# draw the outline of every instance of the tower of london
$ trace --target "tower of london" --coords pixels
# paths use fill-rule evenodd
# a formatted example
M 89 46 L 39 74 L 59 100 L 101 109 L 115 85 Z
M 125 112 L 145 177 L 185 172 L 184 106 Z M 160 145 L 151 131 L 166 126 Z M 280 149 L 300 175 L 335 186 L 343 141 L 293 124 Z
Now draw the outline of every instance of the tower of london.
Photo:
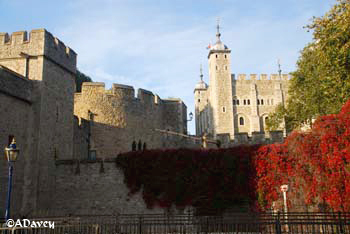
M 128 198 L 128 189 L 124 183 L 122 172 L 115 168 L 116 159 L 120 153 L 138 150 L 180 148 L 200 148 L 206 144 L 208 148 L 229 147 L 234 139 L 236 143 L 244 142 L 250 133 L 253 139 L 256 132 L 263 132 L 265 119 L 278 103 L 284 102 L 287 88 L 287 76 L 272 75 L 270 81 L 263 74 L 258 81 L 254 75 L 247 81 L 244 75 L 239 75 L 237 80 L 231 75 L 230 60 L 230 50 L 221 42 L 219 30 L 217 34 L 217 43 L 209 50 L 210 78 L 210 86 L 205 85 L 202 74 L 201 79 L 195 90 L 196 106 L 197 134 L 208 133 L 208 143 L 199 137 L 187 135 L 187 108 L 184 102 L 178 98 L 163 99 L 149 90 L 139 89 L 136 93 L 132 86 L 114 83 L 110 89 L 106 89 L 105 84 L 98 82 L 87 82 L 82 85 L 81 92 L 75 93 L 75 81 L 77 58 L 77 53 L 45 29 L 37 29 L 30 32 L 21 31 L 10 34 L 0 32 L 0 107 L 3 112 L 0 118 L 0 145 L 7 146 L 15 138 L 22 155 L 14 167 L 16 173 L 14 179 L 12 212 L 14 216 L 46 214 L 56 215 L 102 213 L 111 211 L 121 213 L 149 212 L 140 193 L 132 198 Z M 7 165 L 5 157 L 0 157 L 0 171 L 5 172 Z M 0 190 L 0 203 L 5 204 L 6 190 Z M 0 173 L 0 183 L 5 185 L 8 177 L 5 173 Z M 230 140 L 220 145 L 211 138 Z M 0 217 L 6 212 L 0 206 Z
M 269 113 L 273 112 L 276 106 L 281 103 L 285 104 L 287 98 L 289 74 L 271 74 L 269 78 L 267 74 L 261 74 L 259 77 L 255 74 L 251 74 L 249 78 L 244 74 L 240 74 L 236 75 L 231 73 L 231 51 L 221 40 L 219 25 L 217 25 L 216 42 L 214 45 L 208 47 L 209 51 L 208 57 L 209 69 L 209 86 L 203 80 L 202 68 L 200 74 L 200 80 L 196 85 L 194 90 L 195 104 L 196 135 L 200 136 L 205 134 L 216 139 L 226 138 L 237 143 L 244 142 L 249 138 L 259 135 L 261 137 L 270 136 L 265 126 Z M 281 134 L 286 135 L 283 125 L 281 126 Z

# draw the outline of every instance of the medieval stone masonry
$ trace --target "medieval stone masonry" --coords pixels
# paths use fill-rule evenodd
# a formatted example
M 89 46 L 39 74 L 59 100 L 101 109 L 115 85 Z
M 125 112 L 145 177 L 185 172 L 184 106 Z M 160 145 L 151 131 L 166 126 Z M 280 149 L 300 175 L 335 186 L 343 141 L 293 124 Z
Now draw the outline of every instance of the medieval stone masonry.
M 85 83 L 82 88 L 82 93 L 75 93 L 76 53 L 44 29 L 31 30 L 28 36 L 26 31 L 15 32 L 11 35 L 0 32 L 0 106 L 1 110 L 0 123 L 0 147 L 6 147 L 14 136 L 20 151 L 20 156 L 14 167 L 14 181 L 11 213 L 16 216 L 53 215 L 64 215 L 78 213 L 106 213 L 112 210 L 125 213 L 145 211 L 146 207 L 142 199 L 137 195 L 130 199 L 120 171 L 114 167 L 114 159 L 119 153 L 137 149 L 192 147 L 200 147 L 200 140 L 187 137 L 187 110 L 185 104 L 179 99 L 162 99 L 148 90 L 139 89 L 136 98 L 132 87 L 124 85 L 114 84 L 111 90 L 106 90 L 103 83 Z M 0 183 L 2 187 L 7 184 L 7 163 L 4 157 L 0 157 Z M 7 189 L 0 189 L 0 215 L 3 217 Z M 100 206 L 103 200 L 100 194 L 108 192 L 114 197 L 107 206 Z M 105 169 L 101 172 L 100 161 Z
M 14 186 L 12 209 L 14 214 L 31 212 L 40 207 L 47 208 L 51 206 L 54 193 L 55 175 L 55 156 L 64 159 L 72 158 L 73 152 L 73 94 L 75 89 L 76 53 L 44 29 L 32 30 L 28 36 L 26 31 L 15 32 L 10 36 L 6 33 L 0 33 L 0 107 L 2 113 L 0 119 L 0 146 L 5 147 L 9 142 L 9 138 L 15 135 L 20 151 L 20 158 L 15 165 Z M 7 185 L 7 164 L 4 157 L 0 157 L 0 185 Z M 0 204 L 5 204 L 6 194 L 6 189 L 0 189 Z M 0 206 L 0 216 L 4 213 L 3 206 Z
M 257 74 L 252 74 L 249 78 L 244 74 L 239 74 L 237 77 L 231 73 L 231 51 L 227 46 L 222 43 L 218 26 L 217 25 L 216 44 L 210 47 L 208 56 L 209 68 L 209 87 L 203 80 L 203 75 L 201 70 L 199 82 L 194 89 L 195 105 L 196 134 L 200 136 L 206 134 L 210 137 L 226 141 L 238 143 L 248 142 L 248 138 L 257 138 L 256 141 L 262 141 L 266 138 L 282 138 L 282 132 L 273 132 L 272 135 L 267 132 L 265 123 L 268 118 L 269 113 L 273 112 L 277 104 L 286 103 L 288 88 L 289 74 L 273 74 L 269 77 L 265 74 L 261 74 L 258 80 Z M 280 129 L 285 134 L 284 125 Z
M 83 84 L 81 93 L 74 93 L 77 54 L 45 29 L 38 29 L 30 32 L 20 31 L 12 34 L 0 33 L 0 147 L 6 147 L 15 136 L 21 154 L 14 167 L 13 192 L 11 208 L 13 217 L 25 217 L 56 215 L 81 214 L 140 213 L 161 212 L 156 209 L 152 211 L 148 210 L 139 193 L 132 197 L 128 196 L 129 191 L 124 183 L 123 174 L 115 165 L 115 159 L 119 153 L 138 150 L 162 148 L 201 147 L 201 138 L 187 135 L 187 107 L 180 99 L 163 99 L 147 90 L 139 89 L 136 96 L 133 87 L 114 83 L 111 89 L 106 89 L 104 83 L 92 82 Z M 230 139 L 238 139 L 238 134 L 247 132 L 253 136 L 256 131 L 263 132 L 266 115 L 279 103 L 285 101 L 288 80 L 284 74 L 281 81 L 277 75 L 268 80 L 262 75 L 259 81 L 253 75 L 249 81 L 240 75 L 236 81 L 230 72 L 230 50 L 222 44 L 219 32 L 217 44 L 209 51 L 210 77 L 210 84 L 209 88 L 202 79 L 195 89 L 196 107 L 196 125 L 197 135 L 207 132 L 213 137 L 229 139 L 223 146 L 228 146 L 232 143 Z M 4 157 L 0 157 L 0 184 L 3 188 L 7 183 L 7 163 Z M 4 215 L 6 188 L 0 190 L 0 217 Z M 215 147 L 215 141 L 208 140 L 209 147 Z M 242 141 L 249 140 L 243 134 Z M 239 123 L 243 117 L 243 124 Z
M 80 119 L 79 123 L 89 121 L 88 125 L 80 125 L 80 131 L 86 132 L 85 135 L 89 142 L 89 150 L 97 153 L 97 156 L 105 158 L 112 157 L 121 152 L 131 151 L 133 146 L 137 148 L 147 149 L 164 148 L 174 148 L 192 145 L 188 140 L 177 136 L 183 134 L 187 134 L 187 121 L 186 116 L 187 112 L 185 104 L 179 99 L 163 99 L 149 91 L 140 88 L 136 98 L 133 87 L 125 85 L 116 84 L 109 90 L 105 90 L 105 84 L 93 82 L 83 84 L 81 93 L 76 93 L 74 99 L 74 114 Z M 87 157 L 81 151 L 82 144 L 79 144 L 78 148 L 75 154 L 78 157 Z M 166 130 L 170 134 L 165 134 L 160 130 Z M 175 137 L 170 133 L 179 133 Z M 84 130 L 87 126 L 90 130 Z

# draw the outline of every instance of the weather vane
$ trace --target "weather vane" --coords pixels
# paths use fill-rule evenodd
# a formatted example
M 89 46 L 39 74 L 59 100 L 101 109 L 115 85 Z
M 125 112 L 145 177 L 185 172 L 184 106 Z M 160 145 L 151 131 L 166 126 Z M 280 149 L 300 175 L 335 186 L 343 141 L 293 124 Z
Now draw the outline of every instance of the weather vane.
M 221 18 L 217 17 L 217 35 L 216 33 L 217 43 L 221 42 L 220 41 L 220 37 L 221 35 L 219 29 L 220 31 L 220 25 L 219 27 L 220 19 Z
M 279 77 L 281 77 L 281 72 L 282 72 L 281 68 L 280 59 L 278 59 L 278 69 Z

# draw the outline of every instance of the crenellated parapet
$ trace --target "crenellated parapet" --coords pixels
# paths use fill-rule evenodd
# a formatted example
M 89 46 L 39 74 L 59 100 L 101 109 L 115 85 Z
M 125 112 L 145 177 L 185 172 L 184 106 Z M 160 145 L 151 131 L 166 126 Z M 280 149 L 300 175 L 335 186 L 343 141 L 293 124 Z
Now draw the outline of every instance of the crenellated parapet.
M 142 102 L 150 104 L 150 103 L 155 104 L 156 104 L 156 96 L 150 91 L 143 89 L 139 88 L 141 89 L 138 89 L 138 93 L 137 98 Z
M 244 74 L 238 74 L 234 80 L 239 81 L 258 81 L 256 82 L 263 81 L 278 81 L 276 80 L 282 81 L 280 80 L 284 81 L 288 80 L 292 77 L 288 74 L 280 74 L 282 75 L 276 74 L 270 74 L 272 75 L 262 74 L 258 75 L 256 74 L 252 74 L 248 75 Z M 233 75 L 232 77 L 234 78 L 235 76 Z
M 112 95 L 116 96 L 122 99 L 131 100 L 135 98 L 135 91 L 133 87 L 131 86 L 119 84 L 112 84 Z
M 36 58 L 42 56 L 67 70 L 70 72 L 75 73 L 76 71 L 76 62 L 77 54 L 60 40 L 44 29 L 35 29 L 37 30 L 32 30 L 29 34 L 25 31 L 21 31 L 15 32 L 9 35 L 8 33 L 0 33 L 0 60 L 12 59 L 31 58 Z
M 113 84 L 111 89 L 105 89 L 105 83 L 83 82 L 81 93 L 75 93 L 74 104 L 74 114 L 80 118 L 92 121 L 91 134 L 94 149 L 101 158 L 109 155 L 113 155 L 117 152 L 124 152 L 132 149 L 133 142 L 139 143 L 144 147 L 151 148 L 164 147 L 163 140 L 163 134 L 160 135 L 154 132 L 155 129 L 167 130 L 182 133 L 187 132 L 186 123 L 187 109 L 183 102 L 178 99 L 174 100 L 162 99 L 150 91 L 143 89 L 139 89 L 135 92 L 134 87 L 120 84 Z M 148 146 L 143 146 L 144 143 Z
M 105 94 L 112 97 L 116 100 L 120 100 L 124 103 L 131 102 L 139 102 L 145 104 L 143 105 L 148 105 L 153 106 L 151 105 L 165 104 L 171 101 L 173 102 L 174 100 L 177 102 L 182 103 L 182 99 L 161 99 L 159 96 L 148 90 L 143 89 L 139 88 L 137 92 L 137 96 L 135 96 L 135 91 L 134 87 L 128 85 L 118 84 L 112 84 L 112 88 L 109 90 L 105 90 L 105 83 L 101 82 L 84 82 L 82 85 L 82 89 L 81 93 L 76 93 L 75 96 L 84 96 L 96 94 Z

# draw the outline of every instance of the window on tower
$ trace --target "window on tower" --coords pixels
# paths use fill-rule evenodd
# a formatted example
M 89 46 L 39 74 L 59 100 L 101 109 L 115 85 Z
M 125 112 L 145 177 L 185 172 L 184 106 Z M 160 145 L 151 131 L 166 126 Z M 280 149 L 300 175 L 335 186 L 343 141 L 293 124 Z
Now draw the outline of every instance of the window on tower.
M 216 70 L 218 70 L 218 66 L 216 66 Z
M 261 101 L 261 105 L 264 105 L 264 102 L 262 98 Z
M 224 55 L 225 60 L 227 57 L 227 55 Z
M 244 98 L 244 105 L 246 105 L 246 100 Z
M 226 108 L 224 107 L 222 107 L 222 111 L 225 113 L 226 112 Z
M 236 100 L 237 105 L 239 105 L 239 100 Z
M 227 70 L 227 66 L 225 66 L 225 70 Z
M 250 99 L 248 99 L 247 103 L 248 101 L 248 105 L 250 105 Z
M 198 99 L 198 102 L 200 102 L 200 99 Z
M 218 55 L 216 55 L 216 58 L 218 58 Z
M 257 105 L 260 105 L 260 102 L 258 98 L 257 101 Z
M 244 118 L 242 117 L 240 117 L 239 120 L 240 125 L 244 125 Z

